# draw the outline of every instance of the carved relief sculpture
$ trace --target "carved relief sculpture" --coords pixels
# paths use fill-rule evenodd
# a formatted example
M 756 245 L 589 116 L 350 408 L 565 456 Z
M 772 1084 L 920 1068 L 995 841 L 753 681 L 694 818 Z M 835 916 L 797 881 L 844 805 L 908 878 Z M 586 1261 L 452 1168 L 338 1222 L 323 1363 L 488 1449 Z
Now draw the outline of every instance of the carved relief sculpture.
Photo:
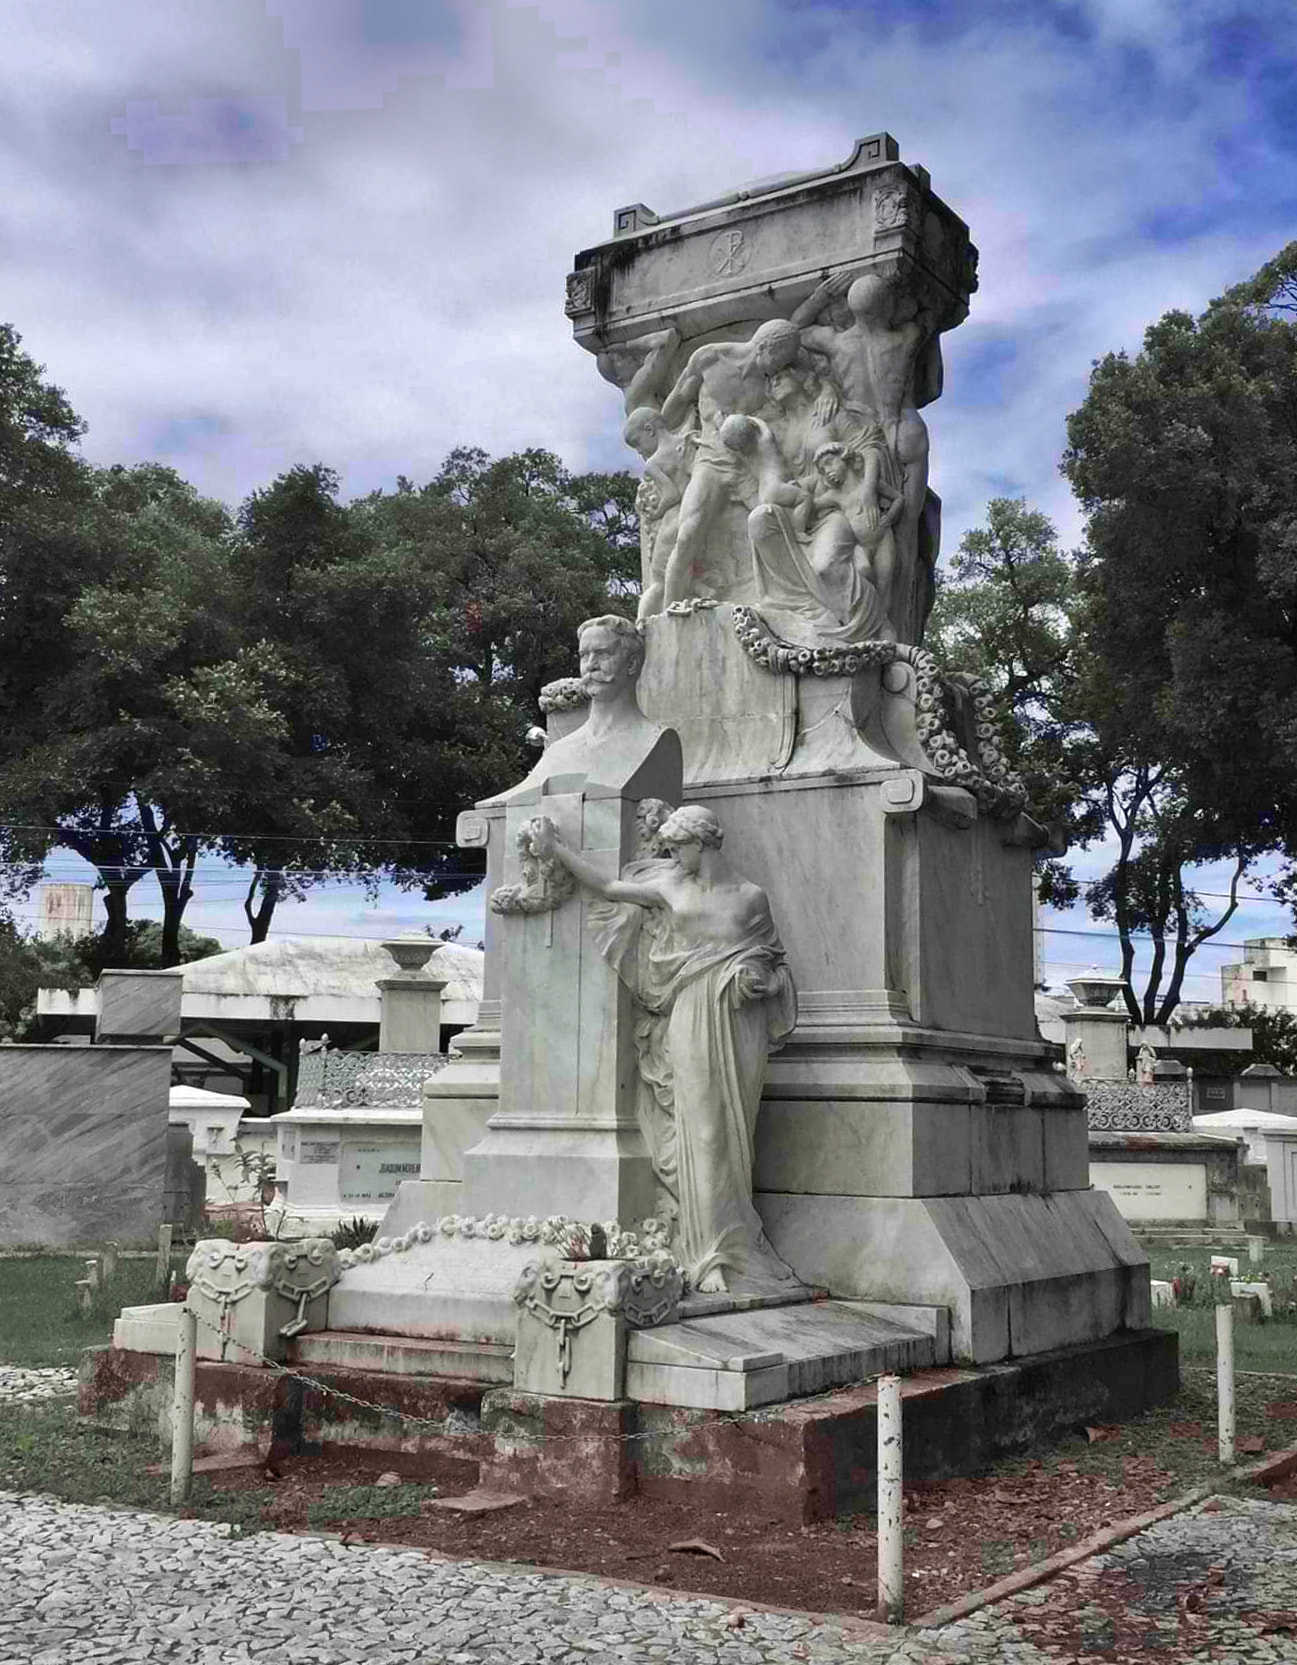
M 693 1286 L 703 1292 L 754 1291 L 795 1285 L 795 1276 L 769 1246 L 752 1200 L 754 1132 L 768 1053 L 790 1033 L 796 1018 L 796 996 L 764 892 L 734 871 L 722 853 L 723 832 L 711 810 L 688 805 L 669 816 L 655 836 L 668 855 L 637 857 L 617 880 L 606 881 L 590 862 L 566 846 L 548 821 L 537 838 L 541 854 L 557 856 L 580 884 L 612 905 L 593 914 L 599 948 L 658 1026 L 651 1047 L 641 1053 L 641 1068 L 655 1072 L 654 1088 L 670 1106 L 672 1137 L 655 1151 L 659 1179 L 678 1205 L 677 1250 Z
M 750 508 L 756 503 L 757 481 L 744 457 L 722 442 L 719 429 L 728 415 L 756 415 L 769 403 L 769 376 L 793 363 L 801 351 L 800 331 L 788 320 L 775 320 L 759 325 L 748 342 L 708 344 L 694 351 L 662 408 L 663 419 L 673 430 L 692 424 L 698 436 L 693 465 L 681 505 L 678 530 L 664 576 L 663 599 L 667 608 L 696 594 L 698 583 L 708 581 L 707 537 L 725 508 L 732 503 Z M 733 574 L 718 573 L 722 587 L 732 584 Z

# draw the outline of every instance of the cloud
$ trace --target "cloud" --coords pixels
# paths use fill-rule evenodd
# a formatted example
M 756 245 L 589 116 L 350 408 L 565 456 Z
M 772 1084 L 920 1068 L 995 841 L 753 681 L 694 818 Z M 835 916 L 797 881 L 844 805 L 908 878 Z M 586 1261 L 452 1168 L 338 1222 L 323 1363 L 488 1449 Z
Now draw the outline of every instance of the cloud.
M 1026 494 L 1074 542 L 1081 522 L 1056 466 L 1093 360 L 1111 349 L 1137 350 L 1145 326 L 1172 305 L 1196 311 L 1287 242 L 1297 207 L 1297 13 L 1256 0 L 631 0 L 167 0 L 51 0 L 11 11 L 0 113 L 5 178 L 0 231 L 10 252 L 5 312 L 90 424 L 86 453 L 101 463 L 159 457 L 232 503 L 296 462 L 329 462 L 352 492 L 433 474 L 452 445 L 473 442 L 495 452 L 546 444 L 575 466 L 629 466 L 616 395 L 572 341 L 561 303 L 573 252 L 609 236 L 612 208 L 638 199 L 668 213 L 761 176 L 840 162 L 860 135 L 887 128 L 969 226 L 982 252 L 982 285 L 965 324 L 945 337 L 946 395 L 927 410 L 948 550 L 998 493 Z
M 185 115 L 163 116 L 156 102 L 127 102 L 125 115 L 110 121 L 110 132 L 126 138 L 128 149 L 141 152 L 143 161 L 153 165 L 210 164 L 287 160 L 291 145 L 302 143 L 302 128 L 288 126 L 286 98 L 273 95 L 267 97 L 192 99 Z

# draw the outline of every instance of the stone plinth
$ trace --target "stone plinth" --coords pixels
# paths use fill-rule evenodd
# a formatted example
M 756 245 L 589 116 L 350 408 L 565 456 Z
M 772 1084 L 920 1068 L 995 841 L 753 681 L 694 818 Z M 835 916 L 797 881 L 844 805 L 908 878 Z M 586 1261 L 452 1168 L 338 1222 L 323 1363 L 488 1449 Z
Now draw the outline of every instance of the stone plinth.
M 512 914 L 501 919 L 486 952 L 499 958 L 501 1013 L 498 1101 L 481 1140 L 463 1156 L 463 1211 L 475 1215 L 563 1214 L 582 1221 L 616 1219 L 629 1226 L 654 1213 L 655 1180 L 636 1116 L 638 1082 L 634 1041 L 635 1012 L 629 992 L 597 952 L 589 925 L 590 898 L 582 892 L 545 911 Z M 488 870 L 508 886 L 524 882 L 518 835 L 541 813 L 553 820 L 566 841 L 612 879 L 635 853 L 637 799 L 604 788 L 563 791 L 561 777 L 481 812 L 494 847 Z M 654 754 L 636 782 L 637 795 L 680 800 L 679 746 L 674 743 Z M 453 1077 L 436 1088 L 471 1126 L 480 1099 L 459 1090 L 466 1084 Z
M 1124 1011 L 1082 1007 L 1063 1013 L 1069 1071 L 1074 1077 L 1088 1081 L 1121 1083 L 1127 1080 L 1128 1017 Z M 1074 1049 L 1079 1041 L 1082 1062 L 1078 1068 L 1073 1067 Z
M 408 1371 L 343 1368 L 321 1356 L 319 1334 L 290 1343 L 290 1363 L 305 1370 L 319 1387 L 262 1368 L 199 1361 L 196 1386 L 196 1438 L 209 1448 L 267 1447 L 272 1431 L 288 1450 L 317 1449 L 319 1440 L 377 1450 L 431 1452 L 481 1463 L 480 1483 L 494 1489 L 565 1497 L 569 1502 L 600 1504 L 642 1493 L 719 1511 L 738 1498 L 793 1526 L 873 1507 L 877 1389 L 856 1384 L 804 1401 L 767 1407 L 748 1420 L 729 1411 L 554 1397 Z M 979 1472 L 1001 1457 L 1024 1454 L 1080 1424 L 1124 1421 L 1171 1397 L 1178 1385 L 1176 1334 L 1147 1330 L 986 1368 L 917 1370 L 903 1381 L 906 1476 L 917 1481 Z M 98 1347 L 82 1355 L 80 1412 L 100 1427 L 169 1432 L 174 1358 Z M 344 1396 L 384 1406 L 386 1414 L 361 1413 Z
M 225 1240 L 198 1241 L 186 1265 L 189 1288 L 186 1305 L 197 1317 L 197 1355 L 202 1358 L 256 1365 L 284 1359 L 290 1339 L 308 1330 L 324 1328 L 328 1293 L 339 1273 L 335 1248 L 327 1237 L 290 1243 L 270 1242 L 235 1244 Z
M 628 1331 L 634 1328 L 659 1324 L 671 1318 L 678 1309 L 682 1287 L 679 1268 L 663 1266 L 653 1271 L 621 1261 L 577 1261 L 541 1260 L 526 1266 L 513 1294 L 518 1310 L 514 1384 L 520 1391 L 610 1401 L 624 1397 Z
M 380 996 L 380 1052 L 402 1054 L 437 1053 L 441 1051 L 441 1001 L 447 980 L 426 970 L 426 963 L 437 946 L 426 936 L 385 941 L 384 946 L 400 968 L 396 975 L 377 980 Z
M 278 1137 L 276 1168 L 282 1206 L 290 1219 L 318 1230 L 328 1229 L 340 1219 L 358 1215 L 380 1219 L 403 1184 L 419 1174 L 423 1114 L 418 1108 L 376 1105 L 346 1109 L 305 1106 L 272 1118 Z
M 1091 1132 L 1090 1139 L 1091 1175 L 1096 1191 L 1109 1194 L 1123 1217 L 1135 1226 L 1176 1224 L 1237 1232 L 1242 1226 L 1239 1192 L 1239 1168 L 1243 1149 L 1236 1139 L 1189 1132 Z
M 100 976 L 97 988 L 98 1004 L 95 1035 L 96 1041 L 149 1042 L 180 1034 L 183 977 L 179 970 L 106 970 Z

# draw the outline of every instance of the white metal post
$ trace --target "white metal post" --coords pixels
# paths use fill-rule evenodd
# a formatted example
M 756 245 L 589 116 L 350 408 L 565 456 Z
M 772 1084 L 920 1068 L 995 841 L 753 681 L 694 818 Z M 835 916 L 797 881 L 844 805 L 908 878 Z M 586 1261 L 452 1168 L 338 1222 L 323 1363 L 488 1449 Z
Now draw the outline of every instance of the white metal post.
M 172 1410 L 171 1503 L 176 1506 L 189 1498 L 192 1481 L 195 1404 L 195 1372 L 197 1325 L 196 1315 L 183 1305 L 179 1314 L 175 1360 L 175 1378 Z
M 1232 1302 L 1217 1304 L 1215 1311 L 1217 1356 L 1218 1431 L 1218 1453 L 1221 1464 L 1232 1464 L 1235 1460 L 1235 1419 L 1233 1309 Z
M 897 1375 L 883 1375 L 877 1383 L 877 1509 L 878 1531 L 878 1610 L 887 1623 L 902 1623 L 904 1606 L 902 1536 L 903 1531 L 901 1383 Z

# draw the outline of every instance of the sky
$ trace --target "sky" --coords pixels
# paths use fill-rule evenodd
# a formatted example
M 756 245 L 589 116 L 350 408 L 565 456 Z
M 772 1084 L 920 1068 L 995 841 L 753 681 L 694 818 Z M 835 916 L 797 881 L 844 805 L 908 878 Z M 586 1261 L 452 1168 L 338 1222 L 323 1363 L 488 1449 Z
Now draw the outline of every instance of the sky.
M 996 495 L 1024 495 L 1076 543 L 1082 524 L 1057 465 L 1093 361 L 1110 350 L 1137 350 L 1145 326 L 1172 306 L 1197 311 L 1297 235 L 1297 11 L 1288 0 L 547 0 L 117 0 L 46 0 L 7 10 L 0 225 L 8 255 L 3 313 L 90 426 L 83 449 L 95 463 L 162 461 L 231 505 L 296 463 L 327 462 L 350 494 L 431 477 L 456 443 L 500 453 L 542 444 L 575 468 L 629 466 L 619 435 L 620 400 L 572 341 L 561 303 L 573 252 L 608 237 L 614 207 L 639 200 L 665 214 L 771 173 L 819 168 L 847 158 L 857 137 L 886 129 L 972 229 L 982 280 L 967 323 L 944 338 L 945 396 L 927 411 L 948 553 Z M 276 931 L 370 934 L 460 922 L 469 941 L 481 934 L 481 894 L 432 906 L 386 891 L 376 908 L 339 886 L 278 912 Z M 1044 921 L 1050 981 L 1114 960 L 1116 944 L 1082 914 Z M 186 919 L 233 945 L 245 940 L 238 876 L 209 866 Z M 1252 902 L 1221 935 L 1228 941 L 1292 928 L 1287 914 Z M 1211 999 L 1228 950 L 1201 956 L 1190 994 Z M 75 857 L 56 856 L 50 878 L 85 876 Z

